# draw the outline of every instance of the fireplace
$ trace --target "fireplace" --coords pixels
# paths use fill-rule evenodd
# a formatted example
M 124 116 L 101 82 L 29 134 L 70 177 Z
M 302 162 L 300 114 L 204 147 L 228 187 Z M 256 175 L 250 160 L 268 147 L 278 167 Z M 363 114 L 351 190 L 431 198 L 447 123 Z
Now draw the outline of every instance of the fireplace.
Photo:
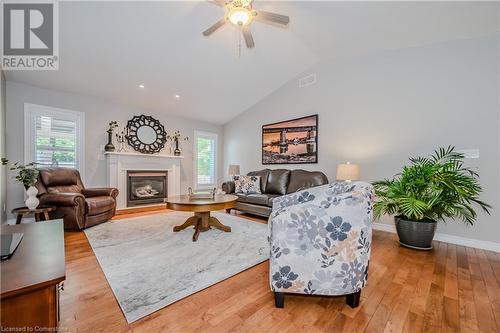
M 127 170 L 127 207 L 152 204 L 157 203 L 162 203 L 167 196 L 168 180 L 168 171 L 139 171 Z

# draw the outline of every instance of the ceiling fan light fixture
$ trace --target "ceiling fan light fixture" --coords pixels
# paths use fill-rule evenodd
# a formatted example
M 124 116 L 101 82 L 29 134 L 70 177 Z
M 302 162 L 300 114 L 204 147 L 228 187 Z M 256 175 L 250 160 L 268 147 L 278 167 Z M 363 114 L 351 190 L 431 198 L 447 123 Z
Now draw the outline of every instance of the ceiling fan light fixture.
M 250 24 L 253 18 L 251 11 L 246 8 L 242 7 L 237 7 L 232 9 L 229 13 L 228 18 L 231 23 L 237 26 L 244 26 Z
M 255 45 L 253 37 L 249 26 L 253 21 L 255 19 L 262 22 L 275 24 L 283 27 L 287 26 L 290 20 L 288 16 L 270 12 L 253 10 L 252 1 L 254 0 L 214 0 L 210 1 L 220 7 L 224 7 L 224 15 L 221 19 L 204 31 L 202 32 L 203 36 L 209 36 L 228 22 L 239 28 L 242 35 L 243 35 L 247 48 L 253 48 Z

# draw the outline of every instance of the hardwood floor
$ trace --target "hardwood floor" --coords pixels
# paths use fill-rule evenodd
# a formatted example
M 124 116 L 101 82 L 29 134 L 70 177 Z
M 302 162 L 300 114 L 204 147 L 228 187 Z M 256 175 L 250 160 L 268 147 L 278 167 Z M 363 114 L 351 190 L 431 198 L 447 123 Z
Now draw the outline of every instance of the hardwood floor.
M 175 303 L 138 321 L 128 325 L 83 232 L 66 234 L 66 276 L 65 289 L 61 295 L 61 327 L 73 332 L 292 332 L 500 332 L 500 254 L 492 252 L 444 243 L 434 242 L 435 250 L 428 252 L 420 252 L 398 246 L 396 235 L 374 230 L 372 254 L 368 282 L 362 293 L 361 304 L 357 309 L 352 309 L 345 305 L 345 297 L 321 297 L 287 296 L 284 310 L 274 308 L 274 299 L 268 285 L 268 262 L 262 263 L 235 276 Z M 118 216 L 122 218 L 141 215 L 145 213 Z M 262 219 L 247 217 L 252 220 L 262 222 Z

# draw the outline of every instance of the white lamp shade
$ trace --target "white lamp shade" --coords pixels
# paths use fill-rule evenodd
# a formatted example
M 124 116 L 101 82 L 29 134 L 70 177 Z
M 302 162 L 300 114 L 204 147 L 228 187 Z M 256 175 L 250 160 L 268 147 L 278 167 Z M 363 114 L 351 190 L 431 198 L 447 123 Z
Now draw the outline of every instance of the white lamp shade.
M 238 165 L 229 165 L 228 170 L 228 175 L 230 176 L 239 175 L 240 173 L 240 166 Z
M 336 179 L 340 181 L 346 181 L 359 180 L 360 178 L 360 169 L 359 165 L 346 162 L 348 163 L 337 165 Z

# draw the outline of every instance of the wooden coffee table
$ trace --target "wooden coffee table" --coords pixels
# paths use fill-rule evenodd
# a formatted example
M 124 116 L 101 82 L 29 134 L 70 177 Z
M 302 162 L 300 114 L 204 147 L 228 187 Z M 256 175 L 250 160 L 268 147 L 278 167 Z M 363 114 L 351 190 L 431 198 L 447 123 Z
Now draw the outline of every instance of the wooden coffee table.
M 213 227 L 226 232 L 231 232 L 231 227 L 223 225 L 217 218 L 210 216 L 210 212 L 213 211 L 234 208 L 238 197 L 234 195 L 221 194 L 212 199 L 195 199 L 191 198 L 187 195 L 169 197 L 165 200 L 167 208 L 178 211 L 187 211 L 194 212 L 194 216 L 189 217 L 182 225 L 176 226 L 173 229 L 174 232 L 178 232 L 190 226 L 194 227 L 195 231 L 192 238 L 193 242 L 197 241 L 199 234 L 210 229 Z

